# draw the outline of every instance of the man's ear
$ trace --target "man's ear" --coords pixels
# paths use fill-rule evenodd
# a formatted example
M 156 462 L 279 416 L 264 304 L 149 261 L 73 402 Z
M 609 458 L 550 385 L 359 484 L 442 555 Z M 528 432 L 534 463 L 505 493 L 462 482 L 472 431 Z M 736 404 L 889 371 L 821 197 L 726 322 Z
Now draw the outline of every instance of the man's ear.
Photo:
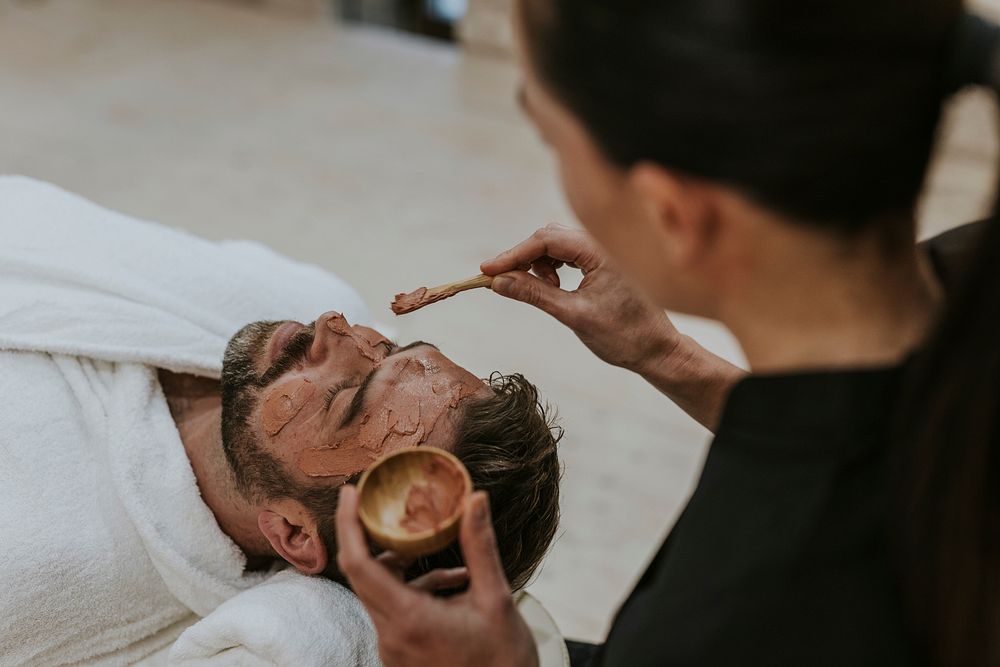
M 640 162 L 628 172 L 628 179 L 646 211 L 663 251 L 675 257 L 677 266 L 683 267 L 698 263 L 710 249 L 718 230 L 709 186 L 691 178 L 678 174 L 652 162 Z
M 276 553 L 302 573 L 310 575 L 319 574 L 327 568 L 328 554 L 325 544 L 319 534 L 318 528 L 309 511 L 300 502 L 290 499 L 283 499 L 270 504 L 258 514 L 258 527 Z

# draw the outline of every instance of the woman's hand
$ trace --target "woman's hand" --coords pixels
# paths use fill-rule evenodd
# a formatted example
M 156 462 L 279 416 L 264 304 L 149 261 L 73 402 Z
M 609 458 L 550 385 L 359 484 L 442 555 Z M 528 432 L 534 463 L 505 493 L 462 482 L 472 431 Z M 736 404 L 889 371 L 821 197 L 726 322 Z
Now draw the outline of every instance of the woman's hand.
M 431 573 L 409 584 L 401 581 L 398 572 L 401 566 L 392 556 L 381 560 L 371 557 L 358 516 L 356 488 L 346 485 L 341 492 L 337 513 L 338 565 L 369 613 L 378 633 L 380 654 L 385 667 L 423 667 L 429 665 L 447 665 L 455 667 L 538 667 L 538 656 L 530 631 L 514 605 L 497 550 L 486 493 L 476 492 L 466 501 L 460 527 L 460 542 L 467 567 L 469 587 L 466 592 L 447 598 L 434 597 L 428 590 L 461 583 L 466 572 L 444 571 L 440 574 Z
M 615 268 L 593 239 L 585 232 L 551 224 L 537 231 L 525 241 L 481 265 L 482 273 L 494 276 L 493 289 L 496 293 L 534 306 L 548 313 L 570 328 L 591 351 L 604 361 L 637 373 L 672 400 L 692 417 L 711 430 L 715 429 L 730 389 L 745 376 L 745 372 L 702 347 L 690 338 L 679 333 L 663 310 L 651 302 Z M 575 291 L 561 290 L 557 270 L 564 265 L 579 269 L 585 277 Z
M 528 239 L 481 265 L 483 274 L 494 276 L 493 289 L 496 293 L 534 306 L 548 313 L 570 328 L 595 355 L 608 363 L 642 374 L 652 361 L 659 363 L 679 349 L 684 337 L 677 331 L 665 313 L 628 282 L 591 237 L 582 231 L 556 225 L 550 225 L 537 231 Z M 583 280 L 575 291 L 561 290 L 557 270 L 565 265 L 583 272 Z M 530 266 L 532 274 L 522 270 Z

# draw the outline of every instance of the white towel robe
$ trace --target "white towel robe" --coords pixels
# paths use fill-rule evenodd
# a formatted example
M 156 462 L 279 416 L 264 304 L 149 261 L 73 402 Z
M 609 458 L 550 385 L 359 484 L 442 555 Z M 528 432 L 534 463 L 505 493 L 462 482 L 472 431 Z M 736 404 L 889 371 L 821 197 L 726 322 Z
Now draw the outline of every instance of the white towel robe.
M 341 310 L 353 322 L 368 322 L 369 316 L 359 296 L 344 282 L 322 270 L 290 261 L 256 244 L 241 242 L 216 243 L 116 214 L 52 186 L 24 178 L 0 177 L 0 630 L 0 665 L 129 664 L 173 641 L 196 614 L 203 617 L 232 596 L 263 580 L 268 574 L 244 574 L 244 555 L 220 529 L 198 493 L 195 479 L 157 379 L 156 367 L 218 378 L 225 342 L 246 322 L 263 319 L 311 320 L 327 309 Z

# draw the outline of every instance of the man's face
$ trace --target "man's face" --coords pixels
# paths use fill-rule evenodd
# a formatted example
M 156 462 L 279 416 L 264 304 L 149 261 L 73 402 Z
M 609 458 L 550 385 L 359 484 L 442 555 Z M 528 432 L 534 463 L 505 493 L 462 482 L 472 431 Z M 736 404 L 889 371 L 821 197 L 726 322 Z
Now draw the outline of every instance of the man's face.
M 368 327 L 350 325 L 339 313 L 331 312 L 320 316 L 311 326 L 292 322 L 252 323 L 235 335 L 227 348 L 223 372 L 224 424 L 238 406 L 246 418 L 241 424 L 243 446 L 250 442 L 278 462 L 298 482 L 319 477 L 338 484 L 368 467 L 378 457 L 401 448 L 422 445 L 450 448 L 454 434 L 453 415 L 463 398 L 490 391 L 485 384 L 425 342 L 399 347 Z M 230 456 L 230 462 L 243 460 L 244 456 Z

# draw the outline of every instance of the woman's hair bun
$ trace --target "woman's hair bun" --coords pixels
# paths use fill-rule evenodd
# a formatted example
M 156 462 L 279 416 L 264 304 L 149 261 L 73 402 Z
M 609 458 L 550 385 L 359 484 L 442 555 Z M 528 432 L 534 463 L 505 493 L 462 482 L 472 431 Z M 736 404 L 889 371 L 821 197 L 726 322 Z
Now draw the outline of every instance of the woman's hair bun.
M 979 16 L 966 12 L 958 19 L 954 35 L 952 58 L 948 72 L 948 83 L 950 91 L 957 91 L 967 86 L 974 85 L 986 86 L 1000 92 L 1000 26 Z

